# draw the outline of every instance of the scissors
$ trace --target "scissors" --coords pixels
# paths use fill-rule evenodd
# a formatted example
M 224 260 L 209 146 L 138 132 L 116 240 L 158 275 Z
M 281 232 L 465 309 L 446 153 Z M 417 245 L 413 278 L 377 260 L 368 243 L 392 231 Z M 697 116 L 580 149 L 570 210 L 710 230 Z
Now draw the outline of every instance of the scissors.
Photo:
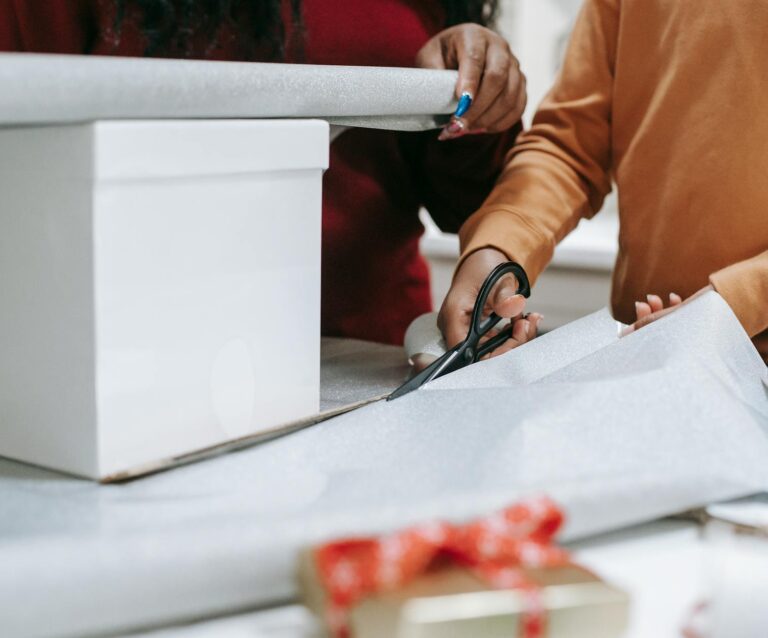
M 514 262 L 506 262 L 497 266 L 488 276 L 481 287 L 474 306 L 468 334 L 465 340 L 448 351 L 421 372 L 411 378 L 388 396 L 387 401 L 398 398 L 420 387 L 428 382 L 465 367 L 479 360 L 507 341 L 512 335 L 512 324 L 498 334 L 481 344 L 481 339 L 503 319 L 494 313 L 483 319 L 483 313 L 490 293 L 501 278 L 510 273 L 515 275 L 519 284 L 517 292 L 527 298 L 530 296 L 530 285 L 523 267 Z

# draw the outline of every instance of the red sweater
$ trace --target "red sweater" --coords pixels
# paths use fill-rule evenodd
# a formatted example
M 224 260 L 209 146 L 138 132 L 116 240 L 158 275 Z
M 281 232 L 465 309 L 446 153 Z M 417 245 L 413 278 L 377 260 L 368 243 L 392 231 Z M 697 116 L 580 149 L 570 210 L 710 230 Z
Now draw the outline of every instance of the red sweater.
M 490 191 L 515 134 L 472 136 L 449 142 L 437 142 L 436 132 L 410 133 L 357 129 L 344 133 L 331 147 L 330 168 L 324 176 L 323 208 L 322 329 L 324 335 L 352 337 L 399 344 L 411 319 L 431 309 L 428 268 L 417 247 L 423 229 L 418 219 L 419 208 L 424 205 L 443 229 L 456 232 L 463 221 L 479 206 Z M 350 0 L 346 2 L 304 0 L 303 9 L 306 28 L 303 59 L 306 63 L 391 66 L 412 66 L 417 52 L 429 38 L 444 27 L 438 0 Z M 41 3 L 24 0 L 0 0 L 0 50 L 136 56 L 144 55 L 145 44 L 134 21 L 129 20 L 119 37 L 114 33 L 111 0 L 47 0 Z M 223 34 L 215 45 L 195 41 L 191 57 L 228 60 L 252 59 L 259 56 L 232 36 Z

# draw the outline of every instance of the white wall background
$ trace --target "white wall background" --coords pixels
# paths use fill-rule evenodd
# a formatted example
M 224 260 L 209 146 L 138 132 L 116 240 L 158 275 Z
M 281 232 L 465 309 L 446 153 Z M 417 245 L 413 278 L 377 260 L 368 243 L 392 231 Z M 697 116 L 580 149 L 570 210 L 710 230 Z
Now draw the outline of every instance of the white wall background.
M 529 123 L 536 108 L 552 84 L 561 62 L 568 36 L 581 4 L 581 0 L 502 0 L 499 30 L 509 40 L 527 78 L 529 98 L 525 123 Z

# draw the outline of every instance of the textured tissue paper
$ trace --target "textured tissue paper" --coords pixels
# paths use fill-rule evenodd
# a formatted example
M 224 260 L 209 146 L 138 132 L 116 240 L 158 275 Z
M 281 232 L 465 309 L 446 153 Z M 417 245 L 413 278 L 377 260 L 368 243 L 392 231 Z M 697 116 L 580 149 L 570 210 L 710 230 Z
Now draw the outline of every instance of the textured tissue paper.
M 727 304 L 713 292 L 630 336 L 618 340 L 615 323 L 605 310 L 548 334 L 504 356 L 466 368 L 392 402 L 381 402 L 263 445 L 123 485 L 98 486 L 9 462 L 0 463 L 0 624 L 7 633 L 94 633 L 276 603 L 295 596 L 293 573 L 299 547 L 356 533 L 380 533 L 435 517 L 459 520 L 493 511 L 528 495 L 546 493 L 566 509 L 567 521 L 563 540 L 567 541 L 768 488 L 768 391 L 762 383 L 767 370 Z

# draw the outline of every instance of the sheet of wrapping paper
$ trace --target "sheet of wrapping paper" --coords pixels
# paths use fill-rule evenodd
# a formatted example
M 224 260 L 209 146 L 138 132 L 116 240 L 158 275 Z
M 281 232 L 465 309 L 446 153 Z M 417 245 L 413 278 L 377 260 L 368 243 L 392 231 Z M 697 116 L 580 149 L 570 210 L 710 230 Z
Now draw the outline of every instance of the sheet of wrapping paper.
M 294 564 L 297 548 L 344 534 L 382 532 L 434 517 L 458 520 L 494 510 L 526 495 L 546 492 L 564 506 L 569 516 L 564 539 L 575 539 L 724 499 L 765 490 L 768 485 L 768 391 L 763 384 L 766 368 L 725 302 L 713 292 L 626 339 L 616 340 L 615 324 L 602 312 L 549 334 L 497 360 L 475 365 L 391 403 L 382 402 L 263 445 L 126 484 L 101 486 L 6 461 L 0 467 L 0 634 L 79 635 L 152 625 L 272 604 L 294 597 Z
M 500 359 L 496 358 L 473 371 L 482 370 L 482 387 L 508 386 L 515 383 L 531 382 L 580 358 L 618 341 L 621 324 L 612 319 L 608 311 L 604 310 L 591 316 L 588 321 L 577 321 L 562 327 L 557 331 L 556 337 L 538 338 L 535 348 L 520 349 L 514 357 Z M 405 334 L 404 348 L 409 359 L 419 354 L 424 354 L 437 358 L 446 352 L 446 343 L 437 324 L 438 313 L 432 312 L 421 315 L 410 324 Z M 429 387 L 463 389 L 467 380 L 466 373 L 447 376 Z M 476 385 L 473 374 L 472 385 Z
M 0 125 L 79 122 L 100 119 L 233 118 L 323 118 L 340 125 L 407 130 L 424 130 L 437 127 L 448 118 L 435 116 L 450 114 L 455 108 L 456 71 L 395 68 L 222 62 L 37 54 L 0 53 Z

